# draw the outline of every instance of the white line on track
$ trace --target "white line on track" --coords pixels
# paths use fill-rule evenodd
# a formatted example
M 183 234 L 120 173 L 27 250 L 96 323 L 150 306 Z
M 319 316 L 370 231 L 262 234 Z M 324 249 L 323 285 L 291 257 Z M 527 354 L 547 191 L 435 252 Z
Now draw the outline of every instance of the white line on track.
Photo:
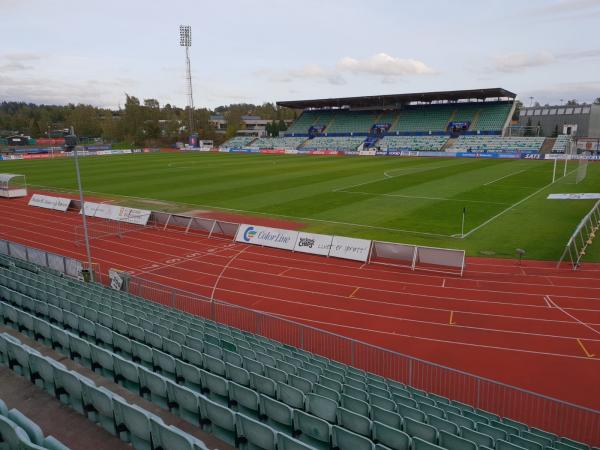
M 511 176 L 513 176 L 523 172 L 530 169 L 525 169 L 518 171 L 501 177 L 489 182 L 484 184 L 484 186 L 487 186 L 492 184 L 498 181 L 502 180 Z
M 546 296 L 547 300 L 556 308 L 575 321 L 575 322 L 580 324 L 600 336 L 600 331 L 599 331 L 591 326 L 589 324 L 582 321 L 565 310 L 554 302 L 550 297 L 551 296 Z

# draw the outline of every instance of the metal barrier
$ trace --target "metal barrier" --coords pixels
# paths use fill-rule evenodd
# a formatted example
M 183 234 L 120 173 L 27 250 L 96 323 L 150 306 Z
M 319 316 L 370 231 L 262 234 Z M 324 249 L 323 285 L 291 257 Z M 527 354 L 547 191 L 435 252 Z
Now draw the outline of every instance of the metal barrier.
M 216 300 L 211 301 L 209 297 L 166 286 L 156 282 L 133 276 L 129 282 L 129 292 L 149 300 L 252 333 L 256 334 L 398 381 L 428 392 L 444 396 L 502 416 L 526 423 L 531 426 L 594 445 L 600 445 L 600 411 L 584 407 L 547 396 L 430 362 L 286 319 L 267 313 Z
M 514 420 L 595 446 L 600 445 L 600 411 L 577 405 L 547 396 L 430 362 L 286 319 L 267 313 L 216 300 L 194 293 L 166 286 L 156 282 L 133 276 L 128 281 L 128 292 L 133 295 L 252 333 L 260 335 L 406 384 L 431 393 L 441 395 Z M 80 278 L 82 265 L 79 261 L 0 239 L 0 253 L 50 268 L 70 276 Z M 100 277 L 103 283 L 109 284 L 108 277 Z
M 590 211 L 583 218 L 578 225 L 568 241 L 562 254 L 557 264 L 557 268 L 559 268 L 564 259 L 568 256 L 573 270 L 577 270 L 581 263 L 582 258 L 584 257 L 588 246 L 591 245 L 600 227 L 600 199 L 594 205 Z
M 59 255 L 12 242 L 4 240 L 0 240 L 0 255 L 7 255 L 19 259 L 44 267 L 51 269 L 57 272 L 65 274 L 72 277 L 80 279 L 81 277 L 82 263 L 78 260 Z

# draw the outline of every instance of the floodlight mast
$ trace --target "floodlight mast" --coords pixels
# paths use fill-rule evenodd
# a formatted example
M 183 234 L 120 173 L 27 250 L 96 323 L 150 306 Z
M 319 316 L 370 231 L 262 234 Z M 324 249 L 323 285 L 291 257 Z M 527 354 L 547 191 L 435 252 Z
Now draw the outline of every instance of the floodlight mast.
M 191 26 L 187 25 L 180 25 L 180 46 L 185 47 L 186 57 L 186 71 L 187 97 L 189 121 L 189 133 L 192 133 L 194 129 L 193 116 L 193 110 L 194 106 L 193 99 L 191 68 L 189 53 L 189 49 L 192 45 L 191 30 Z

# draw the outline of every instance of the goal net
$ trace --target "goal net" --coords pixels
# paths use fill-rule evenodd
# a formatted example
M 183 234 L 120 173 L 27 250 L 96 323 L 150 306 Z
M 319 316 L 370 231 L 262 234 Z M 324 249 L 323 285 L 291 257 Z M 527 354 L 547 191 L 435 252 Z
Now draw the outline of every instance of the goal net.
M 581 158 L 583 159 L 579 159 L 578 168 L 577 167 L 576 178 L 576 184 L 578 184 L 584 180 L 586 179 L 589 161 L 586 157 L 585 159 Z M 584 156 L 586 155 L 581 155 Z

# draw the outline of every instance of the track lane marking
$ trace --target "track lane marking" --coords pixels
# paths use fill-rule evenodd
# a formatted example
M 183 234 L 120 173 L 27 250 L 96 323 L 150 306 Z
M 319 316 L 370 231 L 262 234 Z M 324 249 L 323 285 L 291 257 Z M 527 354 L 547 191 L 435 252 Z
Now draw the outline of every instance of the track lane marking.
M 582 342 L 580 338 L 577 338 L 576 340 L 583 351 L 588 358 L 594 358 L 595 356 L 595 354 L 590 353 L 587 349 Z

